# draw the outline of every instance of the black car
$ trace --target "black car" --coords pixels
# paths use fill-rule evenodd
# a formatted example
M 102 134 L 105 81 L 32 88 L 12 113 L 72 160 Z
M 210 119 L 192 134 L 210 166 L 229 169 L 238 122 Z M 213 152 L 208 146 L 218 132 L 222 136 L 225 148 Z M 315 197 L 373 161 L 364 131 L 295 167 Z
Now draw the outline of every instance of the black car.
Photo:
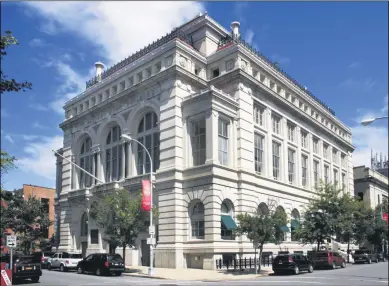
M 360 250 L 356 250 L 353 256 L 354 262 L 355 264 L 360 263 L 366 263 L 366 262 L 370 264 L 370 263 L 374 262 L 378 263 L 379 261 L 378 254 L 370 250 L 362 249 L 358 249 Z
M 93 273 L 98 276 L 103 275 L 112 275 L 112 274 L 120 276 L 124 272 L 125 268 L 122 257 L 118 254 L 95 253 L 89 255 L 78 263 L 77 267 L 77 271 L 79 274 L 88 273 Z
M 32 255 L 25 255 L 22 253 L 16 253 L 13 255 L 12 276 L 12 280 L 15 281 L 15 280 L 30 279 L 34 283 L 38 283 L 40 278 L 42 275 L 41 265 L 39 257 Z M 1 257 L 1 261 L 10 264 L 10 258 L 9 253 Z
M 301 254 L 295 254 L 287 254 L 279 255 L 275 257 L 272 263 L 272 267 L 274 274 L 278 274 L 286 272 L 291 272 L 297 275 L 302 271 L 307 271 L 310 273 L 314 272 L 313 271 L 313 265 L 312 261 L 308 259 L 305 255 Z

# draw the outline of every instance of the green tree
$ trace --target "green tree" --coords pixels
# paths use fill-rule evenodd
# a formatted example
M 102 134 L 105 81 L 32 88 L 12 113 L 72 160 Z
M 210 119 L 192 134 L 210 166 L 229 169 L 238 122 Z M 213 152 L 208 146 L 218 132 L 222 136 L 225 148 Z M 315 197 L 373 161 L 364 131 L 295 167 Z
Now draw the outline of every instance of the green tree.
M 43 205 L 40 200 L 33 196 L 25 200 L 22 193 L 17 193 L 13 192 L 12 197 L 7 202 L 8 205 L 3 214 L 2 219 L 4 226 L 11 229 L 18 236 L 19 242 L 19 249 L 27 253 L 31 251 L 34 247 L 35 242 L 39 240 L 45 239 L 45 233 L 44 229 L 47 229 L 52 223 L 49 219 Z
M 281 227 L 286 225 L 287 219 L 285 212 L 281 211 L 280 208 L 277 208 L 274 201 L 269 201 L 268 206 L 264 208 L 259 207 L 255 213 L 253 214 L 244 213 L 237 216 L 238 224 L 235 234 L 239 236 L 246 235 L 247 237 L 253 244 L 256 257 L 257 249 L 259 250 L 259 264 L 258 269 L 261 270 L 263 246 L 267 243 L 273 243 L 277 244 L 284 239 L 283 238 L 284 233 Z M 256 268 L 256 274 L 257 272 L 257 266 Z
M 29 82 L 18 82 L 14 79 L 8 79 L 8 78 L 4 73 L 2 68 L 0 71 L 1 78 L 0 79 L 0 93 L 2 94 L 5 92 L 10 92 L 14 91 L 15 92 L 24 91 L 28 90 L 32 88 L 32 84 Z M 17 39 L 13 36 L 11 31 L 5 31 L 5 34 L 1 36 L 0 49 L 0 53 L 1 61 L 5 60 L 4 59 L 4 56 L 7 55 L 6 49 L 10 46 L 13 45 L 18 45 L 18 43 Z
M 125 262 L 125 252 L 126 248 L 135 246 L 135 241 L 139 233 L 143 231 L 148 231 L 149 219 L 149 212 L 142 211 L 141 206 L 141 193 L 139 192 L 133 194 L 124 189 L 120 189 L 120 190 L 112 192 L 97 200 L 92 204 L 90 212 L 91 218 L 96 221 L 97 225 L 104 230 L 105 236 L 104 240 L 106 241 L 115 247 L 120 246 L 123 248 L 123 259 Z M 154 217 L 158 215 L 157 210 L 153 208 Z

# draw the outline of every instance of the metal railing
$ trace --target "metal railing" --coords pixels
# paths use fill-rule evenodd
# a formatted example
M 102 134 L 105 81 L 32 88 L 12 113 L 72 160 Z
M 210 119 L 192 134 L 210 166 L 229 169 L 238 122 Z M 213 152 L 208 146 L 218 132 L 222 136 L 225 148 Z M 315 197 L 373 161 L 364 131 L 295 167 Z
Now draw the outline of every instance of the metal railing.
M 216 269 L 221 270 L 238 270 L 255 269 L 255 265 L 259 265 L 261 259 L 257 258 L 256 260 L 256 264 L 254 258 L 243 258 L 241 259 L 233 259 L 229 260 L 217 259 L 216 262 Z M 262 258 L 261 265 L 264 266 L 271 266 L 272 264 L 272 257 L 270 256 L 265 256 Z

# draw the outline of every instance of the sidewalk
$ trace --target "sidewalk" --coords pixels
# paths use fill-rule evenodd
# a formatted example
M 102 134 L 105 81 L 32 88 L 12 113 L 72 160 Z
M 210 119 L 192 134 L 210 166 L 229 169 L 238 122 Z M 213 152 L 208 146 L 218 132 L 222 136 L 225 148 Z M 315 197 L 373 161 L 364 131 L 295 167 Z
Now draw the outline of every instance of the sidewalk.
M 157 279 L 182 280 L 212 281 L 230 280 L 247 279 L 254 279 L 260 277 L 266 276 L 273 272 L 270 267 L 262 267 L 259 274 L 255 274 L 254 269 L 251 271 L 227 271 L 208 270 L 196 269 L 181 269 L 159 268 L 154 268 L 154 275 L 149 277 L 148 272 L 148 267 L 140 266 L 136 266 L 134 267 L 126 267 L 126 272 L 122 274 L 124 275 Z

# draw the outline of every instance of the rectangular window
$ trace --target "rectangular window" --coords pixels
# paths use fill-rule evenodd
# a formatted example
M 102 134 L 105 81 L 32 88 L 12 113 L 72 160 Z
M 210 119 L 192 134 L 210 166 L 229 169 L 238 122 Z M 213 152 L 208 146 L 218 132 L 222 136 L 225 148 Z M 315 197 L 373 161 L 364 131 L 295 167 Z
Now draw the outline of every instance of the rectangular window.
M 257 124 L 261 126 L 264 126 L 264 116 L 265 108 L 262 107 L 256 104 L 254 106 L 253 114 L 254 122 Z
M 318 186 L 319 180 L 319 162 L 314 160 L 313 163 L 314 178 L 314 182 L 315 186 Z
M 342 189 L 345 190 L 346 186 L 345 181 L 346 183 L 346 174 L 344 173 L 342 173 Z
M 192 133 L 191 140 L 192 150 L 193 166 L 197 166 L 200 165 L 205 164 L 206 158 L 206 123 L 205 118 L 192 122 Z
M 255 133 L 254 140 L 255 141 L 254 143 L 255 151 L 254 149 L 255 163 L 255 171 L 261 174 L 262 174 L 263 170 L 263 166 L 264 162 L 263 160 L 264 150 L 264 138 L 262 135 L 256 134 Z
M 218 124 L 218 141 L 219 153 L 218 151 L 219 159 L 219 163 L 224 166 L 228 165 L 228 124 L 226 121 L 219 119 Z
M 333 149 L 332 153 L 332 157 L 333 163 L 337 164 L 338 163 L 337 156 L 337 150 L 335 149 Z
M 308 157 L 304 155 L 303 154 L 301 159 L 302 161 L 302 186 L 304 186 L 304 188 L 307 184 L 307 165 Z
M 329 168 L 326 164 L 324 167 L 324 180 L 325 184 L 328 184 L 329 182 Z
M 196 221 L 192 221 L 191 225 L 192 231 L 192 238 L 195 238 L 200 239 L 204 238 L 204 222 L 203 220 L 200 220 Z
M 339 182 L 338 176 L 338 172 L 335 168 L 333 171 L 333 177 L 334 185 L 337 186 L 338 186 Z
M 291 149 L 288 149 L 288 179 L 290 184 L 294 183 L 295 171 L 295 151 Z
M 341 154 L 341 164 L 343 168 L 346 168 L 346 164 L 347 166 L 346 161 L 346 156 L 343 154 Z
M 275 180 L 279 180 L 280 176 L 280 152 L 281 144 L 277 143 L 278 142 L 273 142 L 272 144 L 273 164 L 273 177 Z
M 328 155 L 329 150 L 329 146 L 327 144 L 323 144 L 323 155 L 325 159 L 329 159 L 329 153 Z
M 97 229 L 93 229 L 90 231 L 91 239 L 91 244 L 98 244 L 99 242 L 98 231 Z
M 312 140 L 313 146 L 313 151 L 315 154 L 319 154 L 319 140 L 317 138 L 313 138 L 313 142 Z
M 293 124 L 289 123 L 287 123 L 288 135 L 288 140 L 294 142 L 295 140 L 295 126 Z
M 280 117 L 276 116 L 277 115 L 272 115 L 272 129 L 274 133 L 279 134 L 280 134 L 280 121 L 281 121 Z
M 308 148 L 307 135 L 308 135 L 307 132 L 303 131 L 301 131 L 301 147 L 306 148 Z

